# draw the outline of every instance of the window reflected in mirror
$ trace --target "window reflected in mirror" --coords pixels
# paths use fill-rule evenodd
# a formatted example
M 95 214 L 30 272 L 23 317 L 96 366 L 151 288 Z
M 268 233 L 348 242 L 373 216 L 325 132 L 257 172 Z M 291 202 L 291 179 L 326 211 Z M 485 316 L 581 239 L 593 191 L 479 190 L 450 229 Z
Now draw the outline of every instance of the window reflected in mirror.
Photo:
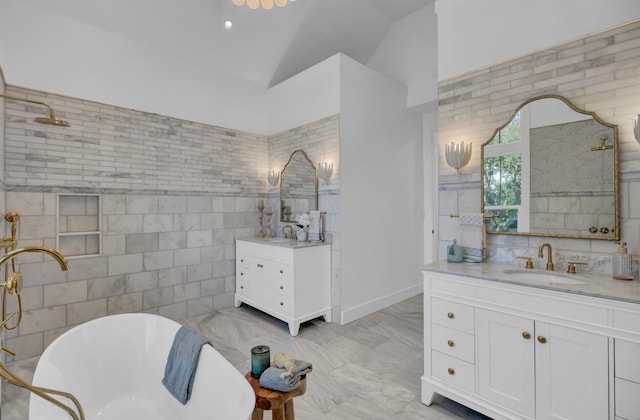
M 491 139 L 482 145 L 482 211 L 497 216 L 489 220 L 488 233 L 498 233 L 540 236 L 619 240 L 619 200 L 618 135 L 617 126 L 603 121 L 593 113 L 579 109 L 562 97 L 553 94 L 526 100 L 514 113 L 509 121 L 495 131 Z

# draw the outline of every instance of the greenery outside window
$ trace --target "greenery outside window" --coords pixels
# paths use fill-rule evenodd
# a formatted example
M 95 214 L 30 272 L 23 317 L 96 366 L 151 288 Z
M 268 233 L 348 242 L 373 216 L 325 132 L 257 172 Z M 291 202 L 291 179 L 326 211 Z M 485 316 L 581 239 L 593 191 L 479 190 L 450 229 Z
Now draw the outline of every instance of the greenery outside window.
M 483 184 L 483 192 L 484 212 L 500 216 L 490 220 L 489 230 L 499 232 L 512 232 L 527 231 L 529 227 L 529 187 L 527 183 L 523 183 L 523 179 L 528 179 L 529 165 L 529 148 L 528 123 L 527 114 L 523 115 L 519 112 L 508 125 L 501 129 L 491 141 L 485 146 L 484 151 L 483 171 L 484 175 Z

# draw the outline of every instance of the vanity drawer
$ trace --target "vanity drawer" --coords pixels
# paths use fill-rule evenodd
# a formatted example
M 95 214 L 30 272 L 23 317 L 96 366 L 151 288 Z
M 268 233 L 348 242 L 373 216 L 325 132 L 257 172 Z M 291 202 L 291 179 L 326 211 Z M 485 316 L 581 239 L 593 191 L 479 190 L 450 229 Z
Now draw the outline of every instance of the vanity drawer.
M 625 379 L 640 384 L 640 344 L 630 342 L 618 339 L 615 339 L 615 377 Z M 638 412 L 640 418 L 640 409 Z M 640 393 L 638 395 L 640 398 Z
M 640 333 L 640 313 L 638 312 L 628 311 L 619 309 L 615 309 L 613 316 L 613 323 L 615 328 L 632 332 L 636 333 Z
M 433 349 L 445 354 L 471 363 L 474 363 L 475 358 L 474 335 L 469 334 L 448 328 L 437 325 L 432 325 L 432 347 Z
M 458 359 L 436 351 L 432 351 L 432 375 L 438 379 L 473 393 L 475 392 L 475 365 Z
M 628 381 L 619 378 L 615 378 L 615 415 L 618 417 L 629 420 L 636 420 L 640 418 L 640 384 Z
M 436 298 L 431 298 L 431 307 L 432 323 L 440 325 L 470 334 L 474 334 L 474 308 L 468 305 L 459 303 Z

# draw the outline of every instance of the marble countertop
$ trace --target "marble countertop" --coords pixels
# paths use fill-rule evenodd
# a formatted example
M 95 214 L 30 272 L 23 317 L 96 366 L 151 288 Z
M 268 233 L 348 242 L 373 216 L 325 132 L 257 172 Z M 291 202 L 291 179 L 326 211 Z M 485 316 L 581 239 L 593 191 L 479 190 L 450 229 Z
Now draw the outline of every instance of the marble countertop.
M 328 242 L 318 242 L 300 241 L 288 239 L 280 237 L 267 238 L 251 237 L 241 237 L 235 239 L 237 240 L 275 246 L 286 248 L 301 248 L 318 246 L 329 245 L 331 244 Z
M 585 284 L 570 284 L 548 283 L 515 279 L 504 270 L 514 270 L 535 273 L 552 273 L 541 270 L 525 270 L 524 263 L 520 264 L 493 263 L 489 262 L 481 263 L 450 263 L 446 261 L 440 261 L 422 267 L 422 270 L 474 278 L 481 280 L 494 281 L 552 290 L 634 303 L 640 303 L 640 282 L 636 279 L 631 281 L 615 280 L 610 276 L 599 274 L 581 274 L 579 266 L 575 279 L 583 280 Z M 563 276 L 574 276 L 565 272 L 557 269 L 554 273 Z

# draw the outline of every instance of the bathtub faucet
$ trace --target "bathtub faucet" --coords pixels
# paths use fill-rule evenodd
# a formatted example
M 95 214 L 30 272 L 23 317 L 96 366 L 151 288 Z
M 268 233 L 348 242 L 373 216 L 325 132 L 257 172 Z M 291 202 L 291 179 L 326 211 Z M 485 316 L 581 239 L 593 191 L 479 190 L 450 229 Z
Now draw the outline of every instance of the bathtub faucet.
M 13 385 L 24 388 L 57 406 L 68 413 L 75 420 L 83 420 L 85 419 L 83 410 L 79 402 L 72 394 L 65 392 L 36 386 L 28 383 L 19 377 L 0 361 L 0 377 Z M 68 270 L 68 265 L 66 260 L 63 255 L 52 249 L 39 246 L 27 246 L 29 247 L 19 248 L 5 254 L 0 260 L 0 269 L 19 254 L 29 252 L 49 254 L 58 262 L 63 272 Z M 19 298 L 19 285 L 20 277 L 19 273 L 14 271 L 5 282 L 0 283 L 0 287 L 5 287 L 8 293 L 18 295 L 20 312 L 19 318 L 21 318 L 22 308 L 21 302 Z M 76 406 L 77 413 L 73 409 L 54 398 L 50 394 L 66 397 Z M 0 322 L 0 330 L 6 328 L 6 322 L 15 315 L 15 313 Z M 5 318 L 4 307 L 2 309 L 2 317 Z
M 63 272 L 68 270 L 68 265 L 65 258 L 58 252 L 49 248 L 38 246 L 28 246 L 30 247 L 18 248 L 4 255 L 0 260 L 0 270 L 10 260 L 21 253 L 30 252 L 37 252 L 49 254 L 58 262 Z M 5 287 L 9 294 L 16 294 L 18 291 L 20 276 L 18 272 L 13 272 L 6 282 L 0 283 L 0 287 Z

